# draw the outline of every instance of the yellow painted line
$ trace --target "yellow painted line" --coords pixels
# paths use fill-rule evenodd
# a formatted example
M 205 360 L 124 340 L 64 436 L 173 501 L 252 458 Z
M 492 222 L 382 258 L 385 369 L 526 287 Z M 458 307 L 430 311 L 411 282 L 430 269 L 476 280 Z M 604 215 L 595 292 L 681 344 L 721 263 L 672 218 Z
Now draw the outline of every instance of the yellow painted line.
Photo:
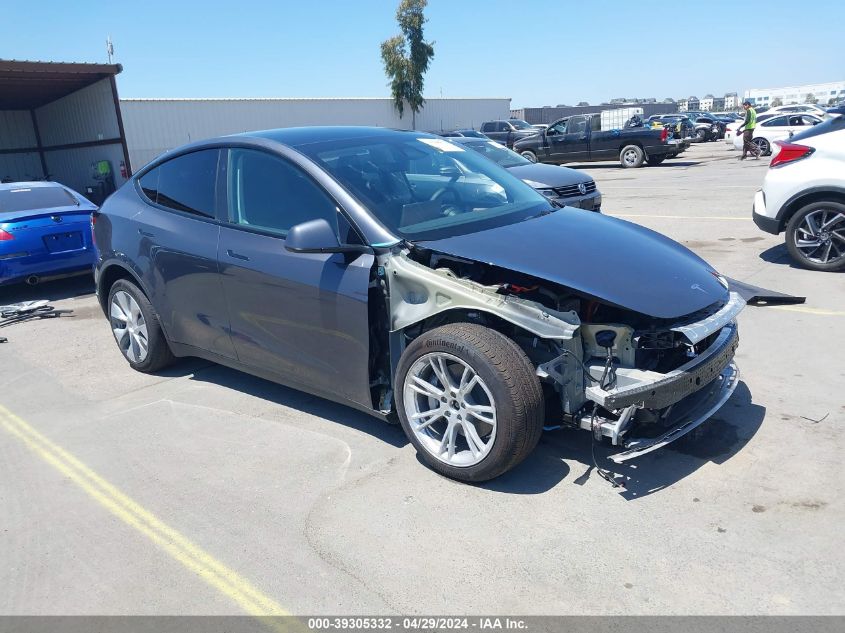
M 825 316 L 845 316 L 845 311 L 834 311 L 814 308 L 798 305 L 775 305 L 773 306 L 762 306 L 768 309 L 773 309 L 794 312 Z
M 0 427 L 22 442 L 35 454 L 77 485 L 101 506 L 125 524 L 146 537 L 189 570 L 196 574 L 212 587 L 228 597 L 247 613 L 257 617 L 281 616 L 290 615 L 277 603 L 262 593 L 248 581 L 141 506 L 65 450 L 52 442 L 19 417 L 0 405 Z
M 630 214 L 621 214 L 608 213 L 604 214 L 614 217 L 624 218 L 628 217 L 633 218 L 648 218 L 671 219 L 702 220 L 720 220 L 743 221 L 750 221 L 753 219 L 746 217 L 712 216 L 695 216 L 673 215 Z

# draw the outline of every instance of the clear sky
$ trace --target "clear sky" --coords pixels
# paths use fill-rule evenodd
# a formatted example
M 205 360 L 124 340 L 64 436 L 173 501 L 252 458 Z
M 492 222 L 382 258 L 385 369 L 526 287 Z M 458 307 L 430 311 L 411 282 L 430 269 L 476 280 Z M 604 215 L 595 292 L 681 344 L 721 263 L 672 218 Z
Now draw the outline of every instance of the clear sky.
M 464 0 L 429 0 L 425 38 L 435 43 L 435 56 L 425 80 L 425 96 L 511 97 L 513 107 L 571 104 L 584 100 L 594 103 L 616 97 L 678 97 L 804 83 L 845 80 L 845 0 L 678 1 Z M 394 16 L 398 0 L 230 0 L 184 1 L 0 0 L 0 58 L 69 61 L 106 61 L 105 38 L 112 35 L 116 60 L 125 67 L 117 82 L 121 97 L 214 97 L 388 96 L 378 44 L 398 31 Z

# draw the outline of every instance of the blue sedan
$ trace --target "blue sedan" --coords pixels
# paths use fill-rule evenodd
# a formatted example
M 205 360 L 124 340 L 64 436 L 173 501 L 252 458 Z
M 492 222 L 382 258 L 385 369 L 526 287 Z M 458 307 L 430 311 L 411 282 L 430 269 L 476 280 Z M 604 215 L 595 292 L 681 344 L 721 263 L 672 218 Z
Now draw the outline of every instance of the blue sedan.
M 17 182 L 0 184 L 0 284 L 26 281 L 30 284 L 92 270 L 96 258 L 91 229 L 91 215 L 98 207 L 76 192 L 56 182 Z

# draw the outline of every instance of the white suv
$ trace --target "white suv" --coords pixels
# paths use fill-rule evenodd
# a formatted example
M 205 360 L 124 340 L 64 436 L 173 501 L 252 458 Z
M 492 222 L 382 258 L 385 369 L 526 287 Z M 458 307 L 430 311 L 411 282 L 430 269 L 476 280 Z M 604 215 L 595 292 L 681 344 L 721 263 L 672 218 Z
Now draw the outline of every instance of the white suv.
M 776 141 L 773 145 L 773 156 L 761 190 L 755 194 L 753 213 L 754 222 L 760 229 L 773 234 L 786 233 L 786 244 L 791 257 L 800 265 L 814 270 L 827 271 L 845 270 L 845 117 L 840 116 L 817 125 L 785 141 Z

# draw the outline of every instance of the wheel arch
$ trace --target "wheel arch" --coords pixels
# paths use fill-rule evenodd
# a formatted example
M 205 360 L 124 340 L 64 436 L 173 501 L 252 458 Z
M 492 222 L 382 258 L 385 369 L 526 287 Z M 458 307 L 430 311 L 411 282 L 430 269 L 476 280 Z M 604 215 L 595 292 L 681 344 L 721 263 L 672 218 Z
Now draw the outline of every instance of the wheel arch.
M 119 279 L 125 279 L 133 283 L 144 293 L 148 300 L 152 297 L 138 275 L 127 266 L 121 262 L 114 261 L 103 266 L 99 272 L 97 279 L 97 297 L 104 314 L 108 314 L 108 299 L 111 288 Z
M 845 188 L 837 187 L 815 187 L 803 191 L 795 195 L 786 202 L 781 208 L 777 215 L 778 227 L 778 232 L 783 232 L 792 216 L 800 209 L 808 204 L 815 202 L 826 200 L 832 200 L 845 205 Z

